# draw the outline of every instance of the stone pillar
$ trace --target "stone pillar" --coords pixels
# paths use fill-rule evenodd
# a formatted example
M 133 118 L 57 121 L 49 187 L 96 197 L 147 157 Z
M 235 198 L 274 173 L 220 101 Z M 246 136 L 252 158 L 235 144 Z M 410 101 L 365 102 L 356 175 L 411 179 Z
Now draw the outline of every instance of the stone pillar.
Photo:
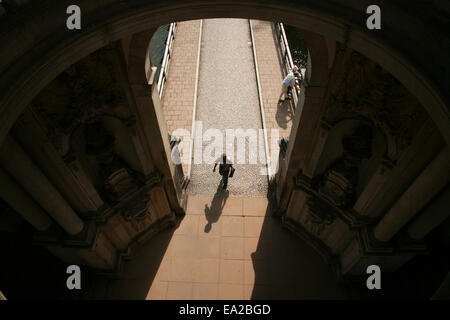
M 320 127 L 320 123 L 323 109 L 322 106 L 323 99 L 325 98 L 325 87 L 311 87 L 306 89 L 305 96 L 305 103 L 302 111 L 296 113 L 290 136 L 284 164 L 285 168 L 280 173 L 280 177 L 278 184 L 277 197 L 279 200 L 279 210 L 283 211 L 287 208 L 294 185 L 293 177 L 301 171 L 306 170 L 305 166 L 316 148 L 321 154 L 321 146 L 314 148 L 314 142 L 317 138 L 322 141 L 319 136 L 319 132 L 325 129 Z M 315 166 L 311 166 L 309 172 L 315 169 Z M 298 105 L 297 110 L 302 109 Z
M 392 167 L 388 161 L 382 160 L 377 169 L 371 177 L 358 198 L 354 206 L 354 208 L 359 214 L 363 215 L 367 214 L 367 211 L 373 203 L 376 196 L 380 191 L 386 184 L 392 176 Z
M 110 51 L 110 55 L 114 71 L 123 89 L 130 109 L 130 113 L 134 116 L 131 121 L 125 123 L 129 132 L 130 137 L 137 155 L 138 160 L 142 168 L 142 172 L 146 177 L 154 173 L 155 167 L 152 158 L 150 148 L 145 136 L 145 129 L 143 128 L 143 124 L 137 113 L 133 109 L 133 105 L 135 104 L 133 92 L 132 91 L 128 80 L 127 67 L 127 53 L 131 38 L 125 39 L 121 42 L 122 46 L 114 47 L 115 49 Z
M 292 191 L 292 195 L 290 199 L 289 204 L 286 211 L 285 217 L 297 223 L 300 223 L 301 217 L 306 206 L 306 203 L 309 197 L 309 195 L 305 192 L 301 190 L 295 189 Z
M 39 231 L 45 231 L 52 225 L 52 221 L 42 209 L 25 193 L 19 185 L 14 181 L 9 176 L 4 170 L 0 168 L 0 196 L 18 213 L 36 229 Z
M 368 182 L 364 187 L 354 206 L 355 211 L 361 215 L 373 218 L 381 218 L 383 214 L 387 211 L 394 201 L 399 198 L 402 194 L 420 173 L 422 169 L 429 163 L 444 145 L 444 143 L 440 134 L 431 120 L 427 120 L 414 138 L 410 146 L 399 154 L 395 151 L 390 154 L 380 162 L 378 167 Z
M 148 58 L 148 48 L 151 37 L 155 30 L 149 30 L 133 35 L 129 45 L 128 58 L 123 61 L 128 63 L 127 68 L 127 85 L 133 98 L 133 102 L 130 106 L 131 111 L 136 117 L 136 124 L 144 146 L 149 152 L 155 171 L 159 171 L 163 177 L 163 181 L 169 203 L 173 211 L 180 215 L 184 214 L 184 210 L 181 206 L 181 198 L 177 191 L 174 179 L 175 175 L 175 166 L 170 158 L 171 154 L 171 150 L 168 138 L 168 134 L 157 87 L 154 83 L 155 68 L 151 68 L 150 62 Z
M 71 208 L 60 194 L 28 156 L 22 148 L 16 143 L 12 137 L 7 136 L 3 144 L 0 149 L 0 163 L 23 187 L 58 223 L 68 234 L 73 235 L 77 234 L 83 230 L 84 223 Z
M 445 190 L 433 201 L 415 218 L 408 228 L 408 233 L 410 237 L 416 240 L 423 239 L 427 234 L 450 216 L 450 212 L 449 208 L 450 202 L 450 186 L 447 186 Z
M 327 107 L 326 100 L 329 86 L 339 72 L 339 68 L 343 66 L 342 59 L 342 55 L 336 55 L 336 51 L 327 46 L 327 41 L 324 37 L 306 30 L 301 30 L 303 36 L 308 44 L 309 49 L 309 53 L 307 69 L 307 74 L 302 84 L 302 88 L 291 130 L 291 132 L 282 171 L 279 176 L 277 195 L 279 211 L 282 212 L 286 210 L 288 206 L 294 183 L 292 177 L 297 176 L 301 172 L 305 175 L 311 178 L 322 153 L 323 146 L 326 141 L 327 134 L 326 127 L 322 127 L 324 113 Z M 334 60 L 333 64 L 329 63 Z
M 304 174 L 309 177 L 313 177 L 315 173 L 317 167 L 324 150 L 325 145 L 327 140 L 329 131 L 330 131 L 331 125 L 326 122 L 327 121 L 322 121 L 319 130 L 316 140 L 313 146 L 313 150 L 308 162 L 305 165 L 305 169 Z
M 81 166 L 79 159 L 75 156 L 71 155 L 63 157 L 50 141 L 46 133 L 40 116 L 29 106 L 15 124 L 12 131 L 14 137 L 27 151 L 39 167 L 75 210 L 80 213 L 85 213 L 98 210 L 104 204 L 100 196 Z
M 377 240 L 385 242 L 391 240 L 393 236 L 431 200 L 450 180 L 450 150 L 446 146 L 437 156 L 422 172 L 392 207 L 374 229 L 374 235 Z

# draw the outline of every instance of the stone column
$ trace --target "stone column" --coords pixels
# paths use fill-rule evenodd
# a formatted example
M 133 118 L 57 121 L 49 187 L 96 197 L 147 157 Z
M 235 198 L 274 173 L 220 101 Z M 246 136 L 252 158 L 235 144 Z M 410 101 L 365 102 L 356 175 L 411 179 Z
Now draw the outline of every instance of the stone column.
M 25 193 L 19 185 L 14 181 L 9 176 L 4 170 L 0 168 L 0 196 L 18 213 L 36 229 L 39 231 L 45 231 L 52 225 L 52 221 L 42 209 Z
M 23 187 L 34 199 L 37 202 L 49 213 L 68 234 L 73 235 L 77 234 L 82 231 L 84 224 L 83 222 L 72 209 L 56 189 L 28 156 L 18 143 L 11 137 L 7 136 L 3 144 L 0 149 L 0 163 Z
M 413 221 L 408 228 L 408 233 L 411 238 L 418 240 L 423 239 L 427 234 L 450 216 L 450 212 L 449 208 L 450 202 L 450 186 L 447 186 L 445 190 L 420 213 Z
M 279 199 L 279 209 L 282 211 L 287 208 L 293 187 L 293 177 L 297 175 L 300 171 L 304 171 L 310 156 L 314 150 L 314 142 L 317 138 L 322 141 L 319 136 L 320 132 L 325 129 L 320 127 L 320 124 L 323 108 L 321 108 L 323 100 L 325 97 L 325 87 L 314 87 L 306 89 L 305 103 L 301 112 L 297 112 L 292 127 L 285 159 L 285 167 L 280 174 L 280 178 L 278 182 L 277 198 Z M 323 147 L 318 145 L 316 153 L 321 153 Z M 308 171 L 310 173 L 316 168 L 313 164 Z M 296 110 L 301 110 L 299 105 Z
M 149 155 L 155 170 L 160 172 L 163 176 L 163 180 L 164 186 L 170 206 L 175 213 L 182 215 L 184 211 L 180 204 L 180 200 L 174 180 L 175 174 L 175 166 L 170 158 L 171 154 L 171 150 L 168 138 L 168 133 L 157 88 L 154 84 L 154 80 L 155 68 L 151 67 L 147 51 L 151 37 L 155 30 L 150 30 L 134 34 L 129 44 L 128 59 L 123 60 L 128 62 L 127 70 L 128 74 L 127 80 L 134 103 L 130 104 L 130 110 L 136 117 L 136 124 L 142 134 L 143 146 L 149 150 Z
M 83 169 L 78 158 L 73 155 L 63 157 L 52 144 L 47 135 L 40 116 L 32 107 L 28 107 L 15 124 L 12 130 L 12 135 L 23 147 L 37 165 L 76 211 L 80 213 L 85 213 L 98 210 L 104 203 L 92 183 Z
M 319 162 L 324 150 L 325 144 L 327 140 L 331 125 L 326 122 L 327 121 L 322 121 L 319 130 L 316 140 L 314 144 L 313 149 L 311 156 L 305 166 L 304 174 L 309 177 L 313 177 L 316 171 L 317 165 L 318 167 Z
M 340 74 L 340 70 L 344 65 L 342 62 L 343 54 L 337 55 L 335 50 L 329 50 L 331 47 L 327 45 L 327 40 L 322 36 L 306 30 L 301 30 L 303 36 L 308 44 L 309 50 L 309 55 L 307 69 L 307 74 L 302 84 L 302 88 L 292 126 L 283 170 L 279 176 L 277 195 L 279 209 L 282 213 L 288 206 L 291 193 L 293 189 L 293 177 L 297 175 L 301 172 L 305 175 L 311 178 L 322 153 L 324 144 L 327 137 L 327 126 L 322 126 L 327 105 L 326 103 L 328 87 L 335 81 L 333 77 L 335 77 Z M 332 64 L 329 62 L 335 60 Z
M 379 223 L 374 227 L 374 235 L 377 240 L 387 242 L 430 201 L 450 180 L 450 150 L 446 146 L 437 156 L 421 173 L 397 201 Z
M 386 186 L 386 184 L 392 176 L 392 167 L 388 161 L 382 160 L 377 169 L 371 177 L 361 193 L 354 206 L 354 208 L 358 213 L 362 215 L 366 215 L 368 210 L 374 202 L 374 200 L 382 188 Z
M 287 218 L 299 224 L 300 224 L 301 217 L 305 208 L 307 200 L 308 200 L 309 196 L 307 193 L 302 190 L 294 189 L 287 208 L 285 217 Z
M 444 143 L 440 134 L 431 120 L 427 120 L 413 139 L 411 145 L 399 154 L 392 152 L 378 164 L 379 166 L 365 186 L 353 208 L 361 215 L 373 218 L 381 218 L 384 213 L 388 210 L 390 206 L 397 198 L 401 196 L 401 191 L 406 189 L 409 185 L 421 171 L 421 168 L 425 167 L 444 145 Z
M 133 110 L 133 105 L 135 104 L 134 95 L 128 82 L 127 65 L 127 53 L 131 38 L 123 40 L 121 43 L 124 47 L 115 47 L 115 50 L 110 50 L 110 55 L 115 74 L 122 87 L 129 106 L 130 112 L 134 116 L 133 119 L 125 123 L 127 127 L 132 142 L 139 162 L 142 168 L 142 172 L 145 176 L 149 176 L 154 172 L 155 168 L 152 158 L 150 149 L 145 136 L 145 129 L 141 120 L 135 110 Z

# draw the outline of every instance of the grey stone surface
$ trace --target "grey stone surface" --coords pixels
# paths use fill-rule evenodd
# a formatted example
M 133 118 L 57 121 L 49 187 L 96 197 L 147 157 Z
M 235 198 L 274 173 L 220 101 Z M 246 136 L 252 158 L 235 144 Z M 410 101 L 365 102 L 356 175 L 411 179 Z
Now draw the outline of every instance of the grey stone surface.
M 222 132 L 224 149 L 226 141 L 225 129 L 254 129 L 258 132 L 262 127 L 257 87 L 248 20 L 240 19 L 209 19 L 203 21 L 203 30 L 197 106 L 197 120 L 202 121 L 203 133 L 210 128 L 218 129 Z M 246 144 L 246 164 L 239 164 L 235 155 L 233 160 L 236 170 L 234 177 L 230 178 L 228 188 L 230 195 L 257 196 L 265 195 L 267 191 L 267 176 L 260 174 L 266 172 L 265 167 L 260 158 L 265 159 L 264 140 L 261 140 L 258 133 L 258 151 L 262 156 L 257 155 L 257 164 L 249 164 L 248 150 L 249 150 L 248 138 Z M 221 179 L 217 169 L 215 173 L 212 172 L 213 164 L 197 164 L 193 163 L 191 175 L 190 194 L 215 194 Z M 203 151 L 210 142 L 203 141 Z M 236 142 L 234 147 L 236 155 Z M 194 149 L 199 147 L 194 144 Z

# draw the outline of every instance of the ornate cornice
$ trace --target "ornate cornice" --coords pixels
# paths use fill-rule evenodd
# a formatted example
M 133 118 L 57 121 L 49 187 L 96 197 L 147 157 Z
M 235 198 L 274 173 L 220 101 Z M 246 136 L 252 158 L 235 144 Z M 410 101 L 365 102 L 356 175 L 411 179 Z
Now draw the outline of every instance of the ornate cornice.
M 148 197 L 148 193 L 154 188 L 158 186 L 163 187 L 163 175 L 159 172 L 155 172 L 151 175 L 145 177 L 144 185 L 137 190 L 129 193 L 123 197 L 121 201 L 113 205 L 109 206 L 105 206 L 99 209 L 95 214 L 97 223 L 100 225 L 104 225 L 107 224 L 108 220 L 117 214 L 123 211 L 127 212 L 134 206 L 134 202 L 142 203 L 143 198 Z
M 333 217 L 332 221 L 336 218 L 340 218 L 342 220 L 348 225 L 351 230 L 356 230 L 364 226 L 371 225 L 377 222 L 377 220 L 369 217 L 363 216 L 358 213 L 353 209 L 344 210 L 336 207 L 328 200 L 316 190 L 312 186 L 312 179 L 300 172 L 294 179 L 295 183 L 294 184 L 294 189 L 300 189 L 309 195 L 310 195 L 314 202 L 320 207 L 325 208 L 329 211 L 329 215 Z

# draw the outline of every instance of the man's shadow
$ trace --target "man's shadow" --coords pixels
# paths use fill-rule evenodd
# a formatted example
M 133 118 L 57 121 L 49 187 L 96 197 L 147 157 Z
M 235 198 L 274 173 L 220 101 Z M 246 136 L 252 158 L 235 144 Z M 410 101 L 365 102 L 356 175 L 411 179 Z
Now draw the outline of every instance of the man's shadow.
M 229 195 L 229 190 L 223 190 L 223 181 L 221 181 L 217 189 L 210 206 L 205 205 L 205 216 L 208 222 L 204 229 L 205 233 L 209 233 L 212 227 L 213 223 L 217 222 L 221 214 L 226 201 Z
M 277 123 L 281 128 L 286 129 L 289 121 L 292 121 L 294 114 L 292 108 L 292 100 L 285 99 L 283 102 L 278 102 L 276 114 L 275 116 Z

